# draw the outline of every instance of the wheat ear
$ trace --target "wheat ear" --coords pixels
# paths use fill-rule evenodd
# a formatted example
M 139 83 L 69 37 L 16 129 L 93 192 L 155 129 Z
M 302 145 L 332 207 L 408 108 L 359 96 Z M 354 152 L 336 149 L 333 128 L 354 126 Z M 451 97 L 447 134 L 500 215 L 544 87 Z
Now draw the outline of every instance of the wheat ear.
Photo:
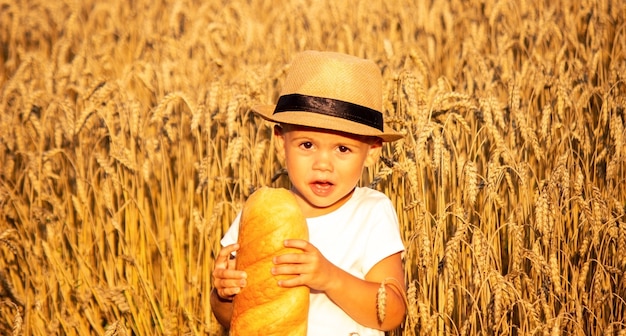
M 406 307 L 409 307 L 408 299 L 407 298 L 405 292 L 402 288 L 400 281 L 394 278 L 389 277 L 384 279 L 381 283 L 377 293 L 377 300 L 376 304 L 377 310 L 377 315 L 379 324 L 382 324 L 386 316 L 386 300 L 387 294 L 385 285 L 390 285 L 395 286 L 397 290 L 401 293 Z

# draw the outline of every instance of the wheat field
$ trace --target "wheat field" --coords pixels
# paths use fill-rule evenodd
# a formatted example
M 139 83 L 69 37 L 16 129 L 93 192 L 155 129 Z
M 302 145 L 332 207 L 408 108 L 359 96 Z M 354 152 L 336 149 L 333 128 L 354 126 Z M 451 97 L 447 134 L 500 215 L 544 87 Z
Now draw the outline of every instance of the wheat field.
M 265 0 L 95 1 L 0 0 L 0 335 L 224 335 L 210 309 L 211 272 L 221 236 L 252 191 L 261 186 L 287 187 L 288 181 L 273 147 L 271 125 L 250 114 L 252 104 L 274 102 L 293 54 L 308 49 L 339 51 L 375 60 L 383 72 L 385 114 L 389 125 L 405 134 L 404 140 L 384 146 L 380 163 L 364 172 L 362 184 L 386 192 L 397 207 L 404 242 L 408 313 L 403 326 L 389 335 L 626 335 L 626 2 L 622 0 L 470 0 L 364 1 Z

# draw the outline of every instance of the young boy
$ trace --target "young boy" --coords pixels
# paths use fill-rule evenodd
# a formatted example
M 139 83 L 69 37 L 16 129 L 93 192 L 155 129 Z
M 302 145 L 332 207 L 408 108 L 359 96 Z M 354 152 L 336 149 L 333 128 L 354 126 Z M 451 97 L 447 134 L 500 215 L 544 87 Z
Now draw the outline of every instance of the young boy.
M 383 142 L 400 139 L 401 135 L 385 128 L 382 114 L 382 79 L 379 68 L 371 61 L 339 53 L 308 51 L 299 54 L 294 58 L 276 106 L 255 106 L 253 111 L 266 119 L 277 123 L 274 130 L 277 149 L 283 153 L 293 192 L 307 220 L 310 240 L 286 240 L 284 246 L 303 250 L 303 254 L 286 254 L 275 258 L 271 274 L 296 275 L 277 284 L 284 287 L 307 286 L 311 289 L 308 325 L 308 335 L 384 335 L 383 331 L 396 328 L 404 319 L 406 309 L 403 298 L 404 282 L 401 254 L 404 249 L 400 235 L 396 213 L 389 198 L 378 191 L 357 186 L 364 167 L 377 161 Z M 239 215 L 221 241 L 223 247 L 216 260 L 213 273 L 214 287 L 211 298 L 212 308 L 216 317 L 225 327 L 229 327 L 232 311 L 232 299 L 246 284 L 246 272 L 235 270 L 231 255 L 240 247 L 236 244 L 239 225 Z M 398 285 L 386 285 L 385 317 L 381 324 L 377 316 L 377 292 L 382 282 Z

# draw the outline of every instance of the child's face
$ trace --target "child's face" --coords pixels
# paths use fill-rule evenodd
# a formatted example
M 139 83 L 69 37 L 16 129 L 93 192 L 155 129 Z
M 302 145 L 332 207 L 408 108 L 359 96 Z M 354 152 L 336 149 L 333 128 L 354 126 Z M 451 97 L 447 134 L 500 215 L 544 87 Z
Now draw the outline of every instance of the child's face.
M 290 125 L 284 125 L 275 127 L 275 133 L 279 150 L 283 149 L 287 168 L 293 190 L 304 213 L 305 217 L 315 217 L 329 213 L 343 205 L 350 197 L 361 176 L 365 164 L 375 160 L 378 153 L 376 149 L 381 147 L 381 140 L 339 132 L 306 127 Z

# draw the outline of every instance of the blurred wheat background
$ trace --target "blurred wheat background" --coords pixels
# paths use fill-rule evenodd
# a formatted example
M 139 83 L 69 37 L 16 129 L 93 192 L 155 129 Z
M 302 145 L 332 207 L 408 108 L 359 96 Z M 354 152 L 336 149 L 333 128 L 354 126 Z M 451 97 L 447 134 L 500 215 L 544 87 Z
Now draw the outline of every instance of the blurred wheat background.
M 517 0 L 317 1 L 310 0 L 156 1 L 0 0 L 0 335 L 223 335 L 210 310 L 211 271 L 221 236 L 248 195 L 259 186 L 288 186 L 271 142 L 271 126 L 249 113 L 251 104 L 275 102 L 293 53 L 307 49 L 339 51 L 375 60 L 385 75 L 385 113 L 391 126 L 407 134 L 403 140 L 386 146 L 379 164 L 364 173 L 362 183 L 387 193 L 396 205 L 406 246 L 405 262 L 409 309 L 405 323 L 391 335 L 626 335 L 626 131 L 626 1 Z

